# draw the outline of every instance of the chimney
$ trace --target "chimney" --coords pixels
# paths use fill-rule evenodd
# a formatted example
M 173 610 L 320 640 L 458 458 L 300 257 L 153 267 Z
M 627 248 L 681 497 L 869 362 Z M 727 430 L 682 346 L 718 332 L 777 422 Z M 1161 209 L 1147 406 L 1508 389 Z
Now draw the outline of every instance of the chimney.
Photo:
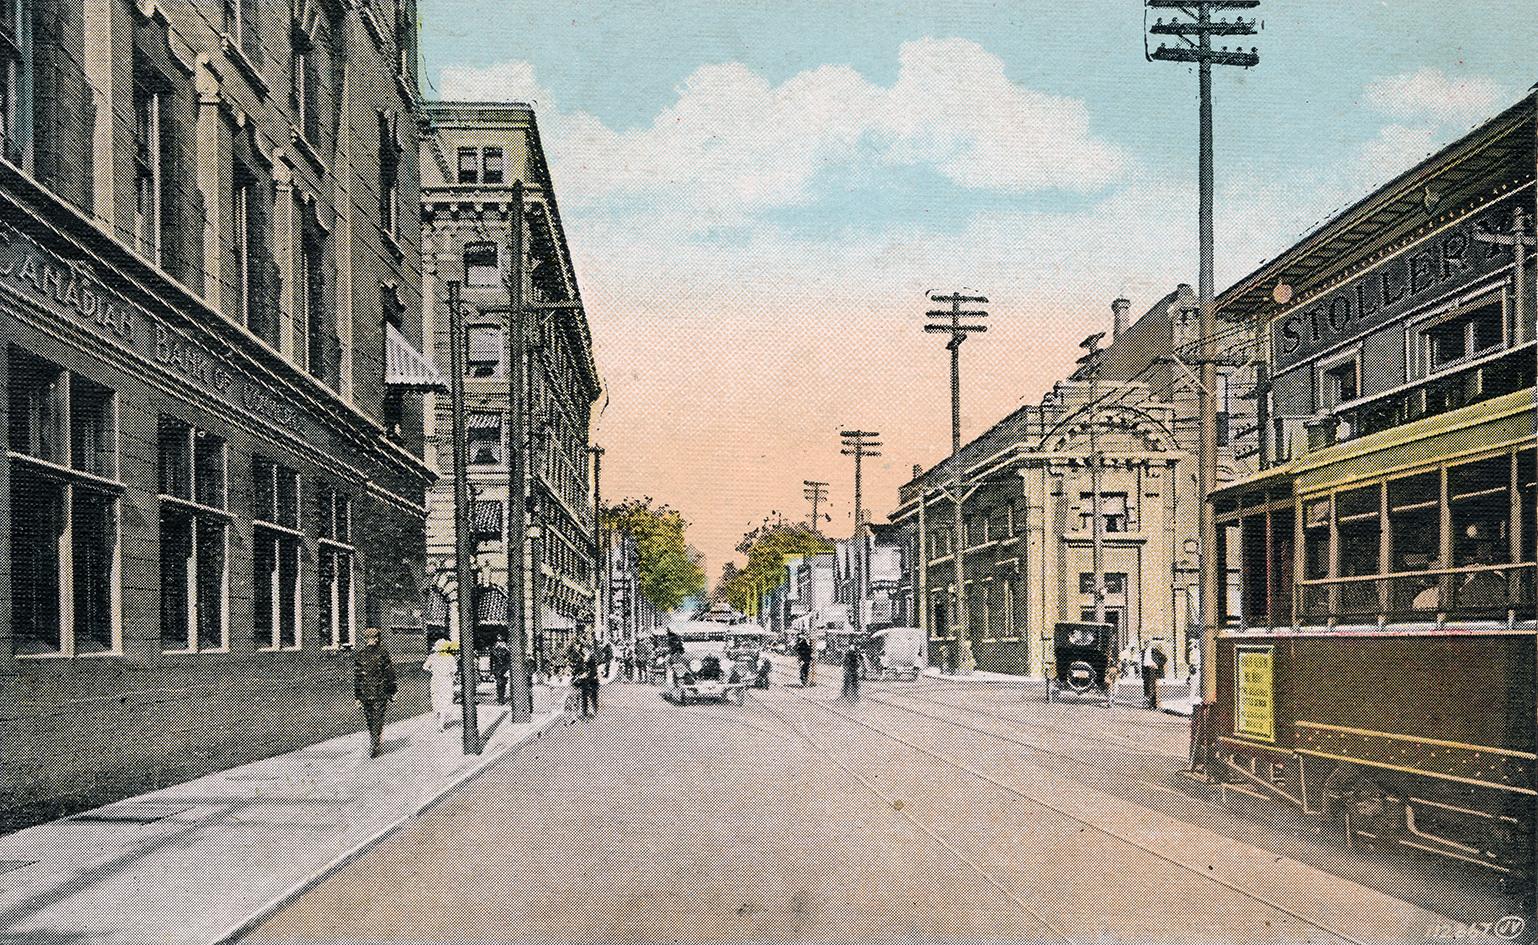
M 1113 340 L 1120 337 L 1128 327 L 1128 312 L 1131 302 L 1125 298 L 1117 298 L 1112 302 L 1113 316 Z

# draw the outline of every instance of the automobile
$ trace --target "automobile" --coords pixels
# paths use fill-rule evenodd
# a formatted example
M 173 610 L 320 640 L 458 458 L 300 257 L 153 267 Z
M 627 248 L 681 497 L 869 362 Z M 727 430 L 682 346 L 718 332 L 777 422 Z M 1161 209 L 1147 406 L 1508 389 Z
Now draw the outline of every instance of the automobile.
M 868 666 L 866 670 L 867 678 L 883 680 L 916 681 L 919 677 L 925 643 L 922 628 L 893 626 L 878 630 L 870 635 L 870 642 L 865 652 Z
M 745 701 L 746 676 L 734 666 L 728 651 L 732 627 L 711 621 L 681 621 L 669 626 L 681 645 L 669 655 L 664 697 L 680 705 L 703 701 L 729 701 L 740 705 Z
M 1088 699 L 1111 705 L 1112 693 L 1108 671 L 1112 664 L 1112 655 L 1117 652 L 1118 632 L 1114 624 L 1087 622 L 1058 622 L 1054 628 L 1054 677 L 1048 679 L 1047 702 Z

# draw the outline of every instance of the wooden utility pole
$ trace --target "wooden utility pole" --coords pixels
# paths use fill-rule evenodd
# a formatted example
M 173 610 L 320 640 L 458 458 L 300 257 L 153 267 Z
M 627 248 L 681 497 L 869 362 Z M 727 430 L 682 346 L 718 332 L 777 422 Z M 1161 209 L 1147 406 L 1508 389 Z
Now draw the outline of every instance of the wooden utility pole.
M 1148 28 L 1153 35 L 1176 37 L 1183 45 L 1168 47 L 1162 44 L 1147 55 L 1152 60 L 1197 64 L 1199 80 L 1199 265 L 1198 296 L 1201 364 L 1200 451 L 1198 483 L 1201 496 L 1199 536 L 1201 565 L 1200 604 L 1202 628 L 1202 699 L 1209 706 L 1216 700 L 1216 641 L 1223 589 L 1226 584 L 1226 564 L 1217 556 L 1217 530 L 1211 499 L 1217 479 L 1216 328 L 1213 259 L 1213 143 L 1211 85 L 1212 64 L 1252 67 L 1260 62 L 1255 49 L 1213 49 L 1211 37 L 1255 35 L 1257 23 L 1252 19 L 1215 20 L 1213 11 L 1258 8 L 1260 0 L 1145 0 L 1148 8 L 1177 12 L 1192 19 L 1158 20 Z
M 864 627 L 863 607 L 865 599 L 865 587 L 868 580 L 866 564 L 862 496 L 862 460 L 867 457 L 876 457 L 882 455 L 874 449 L 882 444 L 874 439 L 881 434 L 871 431 L 845 430 L 840 433 L 842 440 L 841 454 L 854 457 L 854 524 L 853 537 L 854 543 L 852 559 L 854 630 L 856 639 L 863 637 Z
M 959 348 L 969 333 L 986 331 L 986 326 L 978 323 L 963 324 L 963 317 L 974 319 L 987 318 L 988 312 L 981 310 L 962 310 L 962 303 L 987 303 L 987 297 L 953 294 L 948 296 L 930 295 L 930 301 L 950 303 L 950 310 L 928 310 L 926 317 L 941 320 L 924 325 L 925 332 L 950 334 L 947 349 L 950 353 L 951 382 L 952 448 L 950 460 L 951 497 L 953 502 L 953 576 L 956 590 L 954 611 L 950 621 L 956 640 L 956 672 L 969 675 L 976 665 L 971 646 L 964 566 L 964 555 L 966 539 L 963 511 L 962 470 L 961 466 Z
M 591 445 L 586 448 L 593 459 L 593 507 L 594 511 L 593 536 L 594 617 L 595 627 L 605 641 L 611 636 L 607 618 L 608 604 L 606 594 L 607 550 L 603 539 L 604 533 L 602 521 L 603 513 L 601 498 L 601 461 L 605 451 L 602 447 Z
M 829 482 L 804 480 L 804 498 L 810 502 L 810 523 L 811 531 L 815 534 L 820 534 L 820 521 L 819 508 L 821 503 L 827 500 L 828 496 L 827 491 Z
M 478 672 L 474 642 L 476 625 L 474 596 L 475 582 L 472 564 L 469 486 L 467 479 L 467 441 L 464 393 L 465 356 L 464 351 L 465 338 L 460 302 L 460 282 L 451 280 L 447 285 L 450 329 L 452 456 L 454 483 L 455 551 L 462 702 L 462 748 L 465 755 L 479 755 L 482 749 L 476 699 Z
M 529 722 L 531 690 L 525 655 L 525 611 L 526 577 L 525 545 L 527 530 L 526 514 L 527 408 L 525 401 L 527 360 L 524 318 L 524 193 L 522 181 L 514 181 L 509 212 L 509 295 L 506 354 L 509 404 L 506 427 L 508 431 L 508 471 L 506 556 L 507 560 L 506 615 L 511 666 L 510 717 L 514 723 Z

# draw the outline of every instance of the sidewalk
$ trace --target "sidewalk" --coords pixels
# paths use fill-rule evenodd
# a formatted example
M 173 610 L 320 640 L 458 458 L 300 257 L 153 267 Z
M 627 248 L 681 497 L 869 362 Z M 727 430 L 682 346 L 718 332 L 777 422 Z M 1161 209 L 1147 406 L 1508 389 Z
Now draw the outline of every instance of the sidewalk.
M 481 756 L 463 756 L 458 725 L 440 733 L 432 713 L 394 722 L 385 728 L 383 757 L 371 760 L 360 713 L 359 732 L 0 837 L 0 943 L 120 943 L 124 945 L 202 945 L 230 940 L 499 760 L 550 728 L 560 717 L 559 710 L 539 715 L 530 723 L 510 724 L 506 707 L 482 703 L 478 709 L 486 746 Z

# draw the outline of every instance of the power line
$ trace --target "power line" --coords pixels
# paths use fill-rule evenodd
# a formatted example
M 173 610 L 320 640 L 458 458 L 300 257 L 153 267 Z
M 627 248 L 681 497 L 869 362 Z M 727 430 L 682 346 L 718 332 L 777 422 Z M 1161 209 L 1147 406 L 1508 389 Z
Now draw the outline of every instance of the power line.
M 854 543 L 852 591 L 855 635 L 857 640 L 863 635 L 864 625 L 863 608 L 865 597 L 866 572 L 864 522 L 864 512 L 862 502 L 862 461 L 868 457 L 878 457 L 882 454 L 876 449 L 883 444 L 875 438 L 881 436 L 877 431 L 843 430 L 840 434 L 842 443 L 841 454 L 854 457 L 854 526 L 852 539 Z

